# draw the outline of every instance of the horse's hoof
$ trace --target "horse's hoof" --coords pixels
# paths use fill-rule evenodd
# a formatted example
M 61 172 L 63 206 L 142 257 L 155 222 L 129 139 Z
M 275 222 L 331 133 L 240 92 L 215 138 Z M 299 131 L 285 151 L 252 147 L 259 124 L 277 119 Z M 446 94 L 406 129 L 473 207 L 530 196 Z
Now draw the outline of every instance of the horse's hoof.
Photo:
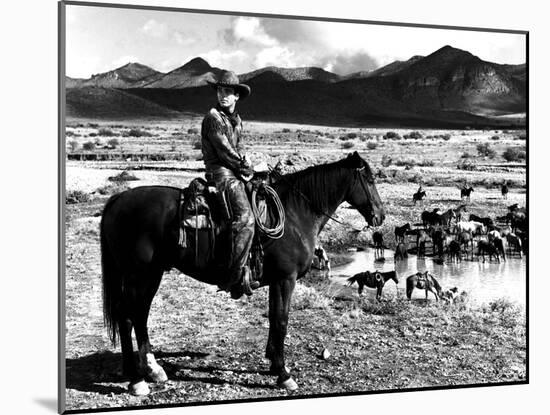
M 162 383 L 167 382 L 168 378 L 163 368 L 159 366 L 154 370 L 152 370 L 147 373 L 147 378 L 152 382 L 158 383 Z
M 279 371 L 273 368 L 270 368 L 270 374 L 273 375 L 278 375 L 279 373 Z M 286 375 L 290 376 L 290 369 L 286 366 L 285 365 L 284 370 Z
M 282 382 L 278 383 L 278 386 L 287 390 L 288 391 L 295 391 L 298 389 L 298 385 L 297 384 L 292 377 L 289 377 L 289 378 Z
M 147 383 L 143 380 L 136 383 L 130 383 L 128 387 L 129 392 L 133 395 L 138 396 L 145 396 L 149 394 L 150 393 L 150 389 Z

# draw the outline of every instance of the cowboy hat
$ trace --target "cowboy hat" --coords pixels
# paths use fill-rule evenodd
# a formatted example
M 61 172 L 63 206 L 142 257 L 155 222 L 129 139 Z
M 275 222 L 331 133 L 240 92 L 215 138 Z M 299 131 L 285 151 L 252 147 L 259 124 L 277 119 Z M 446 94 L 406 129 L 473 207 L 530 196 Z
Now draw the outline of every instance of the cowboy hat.
M 239 95 L 240 100 L 242 100 L 251 94 L 251 89 L 248 85 L 244 84 L 240 84 L 238 77 L 233 71 L 222 71 L 219 76 L 217 82 L 206 81 L 206 82 L 216 90 L 219 86 L 233 88 Z

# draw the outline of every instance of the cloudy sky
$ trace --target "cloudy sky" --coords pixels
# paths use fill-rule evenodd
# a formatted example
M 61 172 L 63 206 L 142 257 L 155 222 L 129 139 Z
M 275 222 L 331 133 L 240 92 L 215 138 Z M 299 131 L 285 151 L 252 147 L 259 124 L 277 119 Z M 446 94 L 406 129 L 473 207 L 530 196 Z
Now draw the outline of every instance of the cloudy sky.
M 526 63 L 525 35 L 450 30 L 428 29 L 361 24 L 320 22 L 284 19 L 231 16 L 67 5 L 66 22 L 66 75 L 76 78 L 88 78 L 93 74 L 109 71 L 130 62 L 139 62 L 164 73 L 172 70 L 199 56 L 205 59 L 210 65 L 243 73 L 270 65 L 286 67 L 316 66 L 341 75 L 363 70 L 372 70 L 397 60 L 406 60 L 415 55 L 427 55 L 446 45 L 466 50 L 486 61 L 511 64 Z

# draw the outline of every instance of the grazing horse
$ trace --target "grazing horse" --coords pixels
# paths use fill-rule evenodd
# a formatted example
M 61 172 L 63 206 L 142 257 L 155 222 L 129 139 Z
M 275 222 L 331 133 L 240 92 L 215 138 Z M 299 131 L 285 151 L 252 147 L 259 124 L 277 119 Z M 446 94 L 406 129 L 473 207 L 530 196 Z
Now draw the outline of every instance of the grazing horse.
M 322 270 L 326 269 L 329 274 L 330 274 L 331 269 L 330 265 L 330 261 L 326 252 L 324 248 L 320 245 L 317 245 L 314 250 L 314 254 L 317 258 L 318 259 L 319 269 Z
M 166 373 L 156 361 L 150 346 L 147 322 L 151 304 L 166 269 L 177 268 L 185 274 L 206 283 L 216 285 L 224 280 L 226 272 L 219 268 L 220 258 L 216 257 L 199 269 L 195 264 L 195 253 L 191 242 L 184 249 L 179 243 L 179 208 L 181 189 L 163 186 L 145 186 L 131 189 L 111 197 L 104 208 L 100 226 L 104 318 L 113 344 L 120 337 L 124 375 L 130 379 L 129 391 L 137 395 L 147 395 L 150 391 L 145 379 L 161 383 L 167 379 Z M 307 274 L 310 266 L 317 237 L 330 217 L 344 200 L 357 209 L 369 225 L 376 226 L 383 224 L 385 214 L 369 164 L 356 152 L 334 163 L 314 166 L 280 177 L 273 186 L 280 199 L 286 215 L 283 236 L 278 239 L 269 239 L 260 234 L 260 239 L 264 254 L 262 285 L 269 285 L 269 332 L 265 356 L 271 361 L 270 373 L 277 377 L 277 385 L 288 390 L 295 390 L 299 387 L 285 368 L 284 344 L 287 330 L 291 296 L 297 279 Z M 141 366 L 134 360 L 132 329 L 135 330 Z M 227 250 L 223 245 L 219 251 Z
M 381 232 L 377 231 L 373 233 L 373 243 L 375 251 L 375 260 L 380 259 L 384 257 L 384 252 L 383 235 Z
M 512 233 L 507 233 L 506 237 L 511 255 L 518 251 L 520 258 L 522 257 L 522 242 L 520 238 L 516 234 Z M 513 246 L 514 251 L 512 252 L 511 250 Z
M 404 225 L 399 227 L 395 227 L 395 231 L 394 231 L 396 243 L 403 242 L 407 231 L 410 231 L 411 229 L 410 223 L 408 223 Z
M 426 192 L 424 191 L 418 191 L 413 194 L 413 204 L 417 205 L 416 204 L 417 201 L 422 201 L 425 196 L 426 196 Z
M 408 277 L 406 281 L 406 294 L 408 299 L 410 300 L 414 288 L 421 289 L 425 289 L 426 300 L 427 302 L 428 296 L 428 292 L 432 292 L 435 296 L 437 302 L 442 293 L 441 287 L 437 280 L 427 270 L 423 273 L 419 272 Z
M 403 242 L 399 242 L 396 247 L 395 253 L 394 256 L 394 261 L 401 260 L 408 258 L 408 255 L 407 244 Z
M 362 294 L 364 286 L 375 289 L 377 290 L 376 295 L 376 299 L 380 300 L 382 293 L 383 288 L 386 282 L 390 279 L 394 281 L 397 286 L 398 280 L 397 275 L 395 270 L 393 271 L 385 272 L 381 272 L 377 271 L 373 272 L 366 271 L 355 275 L 347 279 L 349 287 L 356 281 L 358 285 L 358 294 Z
M 483 261 L 484 263 L 485 261 L 485 254 L 489 255 L 489 259 L 490 261 L 492 257 L 496 258 L 498 262 L 500 262 L 499 251 L 496 246 L 492 243 L 488 241 L 482 240 L 481 239 L 478 243 L 478 257 L 482 255 Z
M 466 198 L 468 201 L 469 203 L 471 195 L 471 194 L 474 190 L 473 187 L 470 186 L 469 188 L 464 187 L 460 189 L 461 193 L 461 199 L 462 199 Z
M 501 193 L 504 200 L 508 199 L 508 195 L 509 191 L 508 185 L 505 183 L 503 183 L 501 187 Z
M 482 223 L 483 224 L 487 227 L 495 225 L 494 224 L 494 220 L 489 217 L 480 217 L 474 214 L 470 214 L 469 219 L 469 221 L 473 221 Z

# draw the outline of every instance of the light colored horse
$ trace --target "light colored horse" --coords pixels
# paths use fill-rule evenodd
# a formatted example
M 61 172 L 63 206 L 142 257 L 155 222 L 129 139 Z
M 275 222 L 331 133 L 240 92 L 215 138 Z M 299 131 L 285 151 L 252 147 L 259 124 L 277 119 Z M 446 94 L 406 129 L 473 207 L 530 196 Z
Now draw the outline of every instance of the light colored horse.
M 455 229 L 459 232 L 470 232 L 473 234 L 483 234 L 487 231 L 485 225 L 479 222 L 473 221 L 461 221 L 456 224 L 456 225 Z

